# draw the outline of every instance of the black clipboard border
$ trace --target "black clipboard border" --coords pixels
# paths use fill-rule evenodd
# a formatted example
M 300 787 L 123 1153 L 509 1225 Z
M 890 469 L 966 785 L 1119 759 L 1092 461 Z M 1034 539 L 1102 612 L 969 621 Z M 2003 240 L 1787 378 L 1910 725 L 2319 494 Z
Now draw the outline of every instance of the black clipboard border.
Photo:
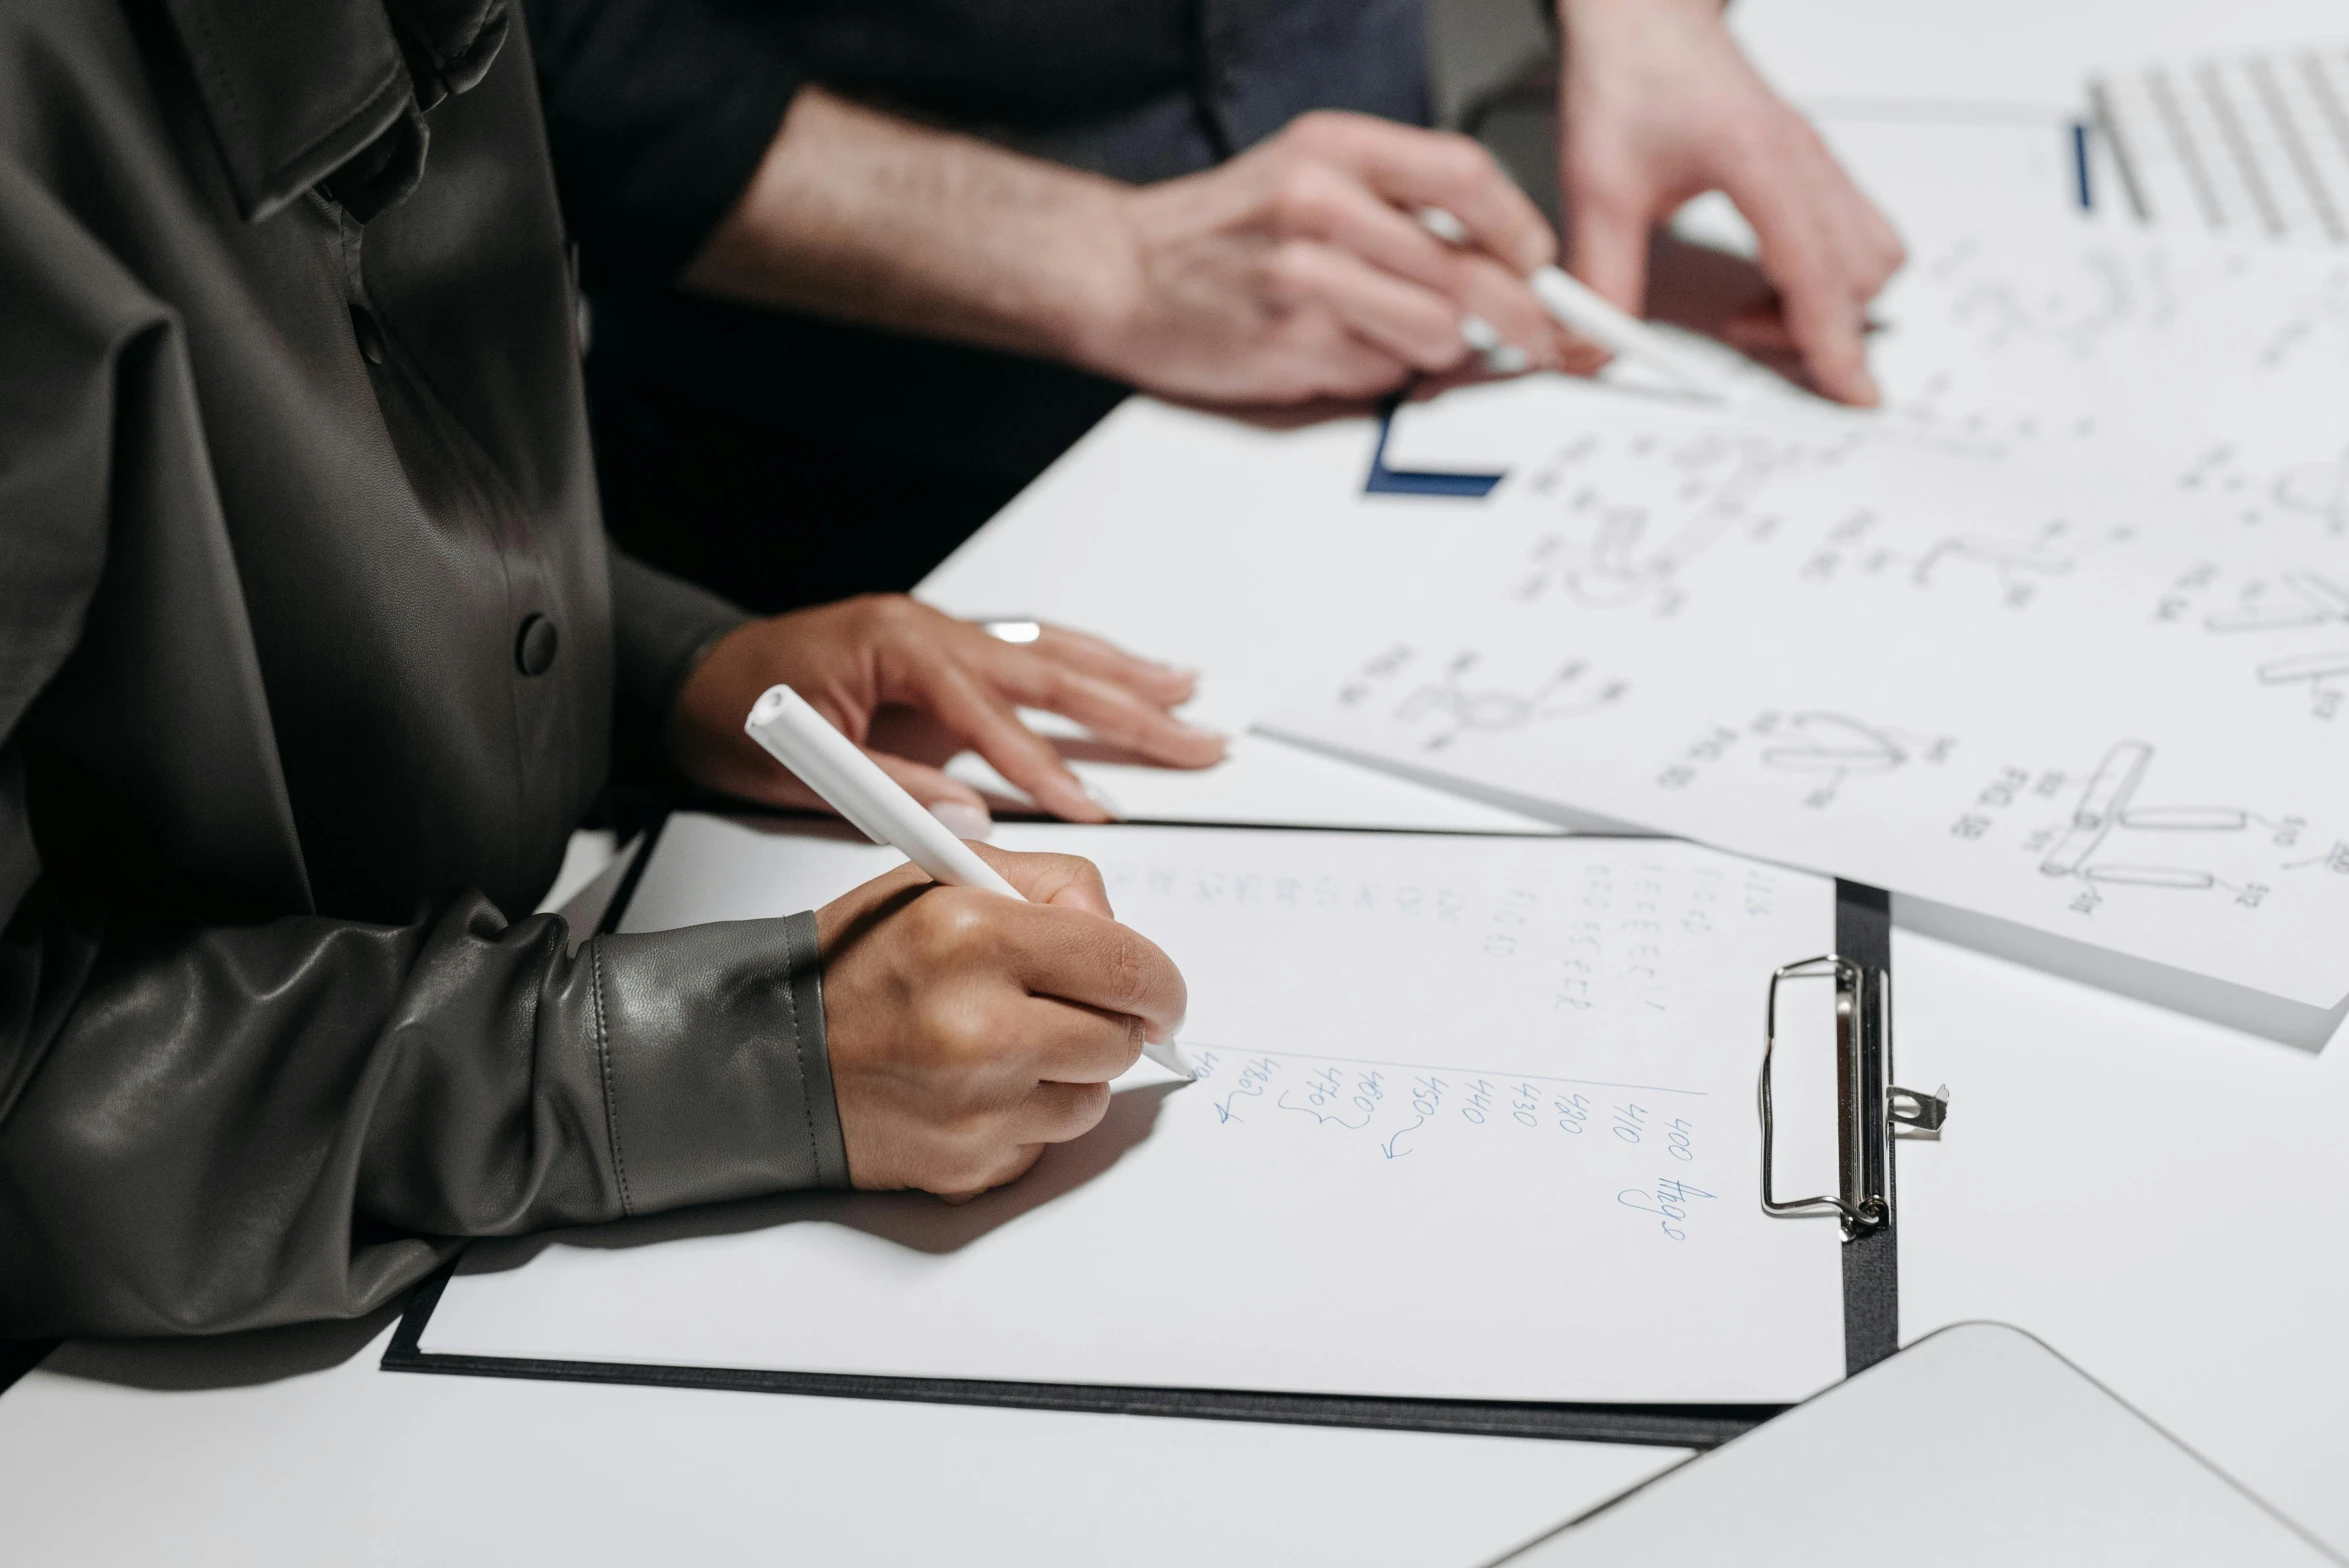
M 939 1379 L 455 1354 L 423 1351 L 420 1340 L 458 1264 L 455 1260 L 414 1288 L 380 1366 L 386 1371 L 598 1383 L 1059 1411 L 1376 1429 L 1705 1449 L 1719 1446 L 1785 1411 L 1790 1405 L 1654 1405 L 1432 1400 L 1169 1387 L 1031 1383 L 975 1379 Z M 1857 1373 L 1898 1349 L 1896 1222 L 1889 1221 L 1843 1247 L 1846 1374 Z M 1837 950 L 1865 967 L 1890 973 L 1890 899 L 1878 889 L 1837 881 Z M 597 927 L 602 933 L 616 930 L 666 827 L 666 814 L 652 824 Z
M 1855 1375 L 1899 1350 L 1897 1238 L 1897 1142 L 1885 1165 L 1887 1210 L 1882 1223 L 1842 1243 L 1846 1376 Z M 1888 894 L 1882 890 L 1837 880 L 1836 939 L 1838 953 L 1888 985 L 1891 972 L 1891 914 Z M 1881 1063 L 1878 1082 L 1893 1083 L 1893 1063 L 1888 1059 Z M 1884 1039 L 1879 1045 L 1889 1058 L 1892 1042 Z
M 1271 1393 L 1260 1391 L 918 1378 L 465 1355 L 422 1351 L 419 1340 L 454 1270 L 452 1265 L 417 1286 L 381 1363 L 384 1370 L 1058 1411 L 1417 1431 L 1455 1434 L 1705 1448 L 1718 1446 L 1783 1411 L 1787 1406 L 1649 1406 L 1423 1400 Z

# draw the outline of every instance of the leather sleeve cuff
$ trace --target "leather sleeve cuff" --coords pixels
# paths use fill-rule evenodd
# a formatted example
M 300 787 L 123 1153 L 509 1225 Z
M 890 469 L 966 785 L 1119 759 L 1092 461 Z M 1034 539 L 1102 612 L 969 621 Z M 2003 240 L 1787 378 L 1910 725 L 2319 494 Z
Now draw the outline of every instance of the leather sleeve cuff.
M 598 936 L 581 957 L 593 965 L 596 1006 L 591 1022 L 603 1080 L 608 1137 L 623 1212 L 641 1213 L 813 1187 L 846 1187 L 849 1176 L 826 1051 L 815 917 L 803 912 L 782 920 L 717 923 L 652 934 Z

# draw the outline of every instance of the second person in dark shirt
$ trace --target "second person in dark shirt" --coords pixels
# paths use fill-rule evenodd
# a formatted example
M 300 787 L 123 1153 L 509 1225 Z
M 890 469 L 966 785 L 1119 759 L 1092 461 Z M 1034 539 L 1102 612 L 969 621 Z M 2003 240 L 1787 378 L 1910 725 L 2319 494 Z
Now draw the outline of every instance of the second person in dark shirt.
M 588 362 L 608 516 L 623 545 L 762 609 L 911 584 L 1132 388 L 1199 403 L 1260 404 L 1377 396 L 1463 360 L 1462 316 L 1483 316 L 1536 368 L 1593 368 L 1600 356 L 1551 327 L 1520 279 L 1557 245 L 1533 206 L 1471 141 L 1430 132 L 1420 0 L 802 0 L 542 0 L 530 13 L 566 216 L 583 248 L 596 340 Z M 1576 272 L 1631 309 L 1640 304 L 1648 226 L 1692 194 L 1720 186 L 1752 217 L 1787 310 L 1779 324 L 1830 395 L 1871 401 L 1858 335 L 1865 304 L 1900 260 L 1898 243 L 1799 118 L 1756 77 L 1722 26 L 1717 0 L 1560 0 L 1564 193 Z M 1453 209 L 1487 255 L 1450 251 L 1408 219 L 1423 204 Z

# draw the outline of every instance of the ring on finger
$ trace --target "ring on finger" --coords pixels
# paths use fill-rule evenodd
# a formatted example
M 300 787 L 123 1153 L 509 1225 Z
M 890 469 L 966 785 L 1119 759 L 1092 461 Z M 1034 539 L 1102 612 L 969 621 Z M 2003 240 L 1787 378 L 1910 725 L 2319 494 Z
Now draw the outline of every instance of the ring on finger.
M 982 632 L 997 640 L 1013 644 L 1033 644 L 1039 640 L 1043 629 L 1042 622 L 1031 618 L 1017 617 L 982 617 L 975 622 Z

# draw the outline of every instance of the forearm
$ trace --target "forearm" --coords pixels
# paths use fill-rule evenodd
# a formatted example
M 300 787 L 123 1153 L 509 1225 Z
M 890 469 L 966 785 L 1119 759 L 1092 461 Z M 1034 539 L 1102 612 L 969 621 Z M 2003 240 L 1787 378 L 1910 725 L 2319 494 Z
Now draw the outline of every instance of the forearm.
M 1121 216 L 1126 186 L 1001 149 L 972 137 L 926 128 L 810 88 L 799 93 L 749 186 L 684 273 L 684 284 L 716 295 L 799 309 L 903 332 L 1089 364 L 1131 289 L 1134 261 Z
M 508 1234 L 847 1179 L 824 1050 L 810 918 L 592 941 L 569 955 L 560 922 L 543 917 L 509 926 L 478 896 L 460 899 L 429 924 L 397 929 L 301 918 L 256 926 L 159 928 L 125 940 L 95 940 L 36 889 L 0 944 L 0 1334 L 209 1332 L 368 1312 L 431 1270 L 466 1236 Z

